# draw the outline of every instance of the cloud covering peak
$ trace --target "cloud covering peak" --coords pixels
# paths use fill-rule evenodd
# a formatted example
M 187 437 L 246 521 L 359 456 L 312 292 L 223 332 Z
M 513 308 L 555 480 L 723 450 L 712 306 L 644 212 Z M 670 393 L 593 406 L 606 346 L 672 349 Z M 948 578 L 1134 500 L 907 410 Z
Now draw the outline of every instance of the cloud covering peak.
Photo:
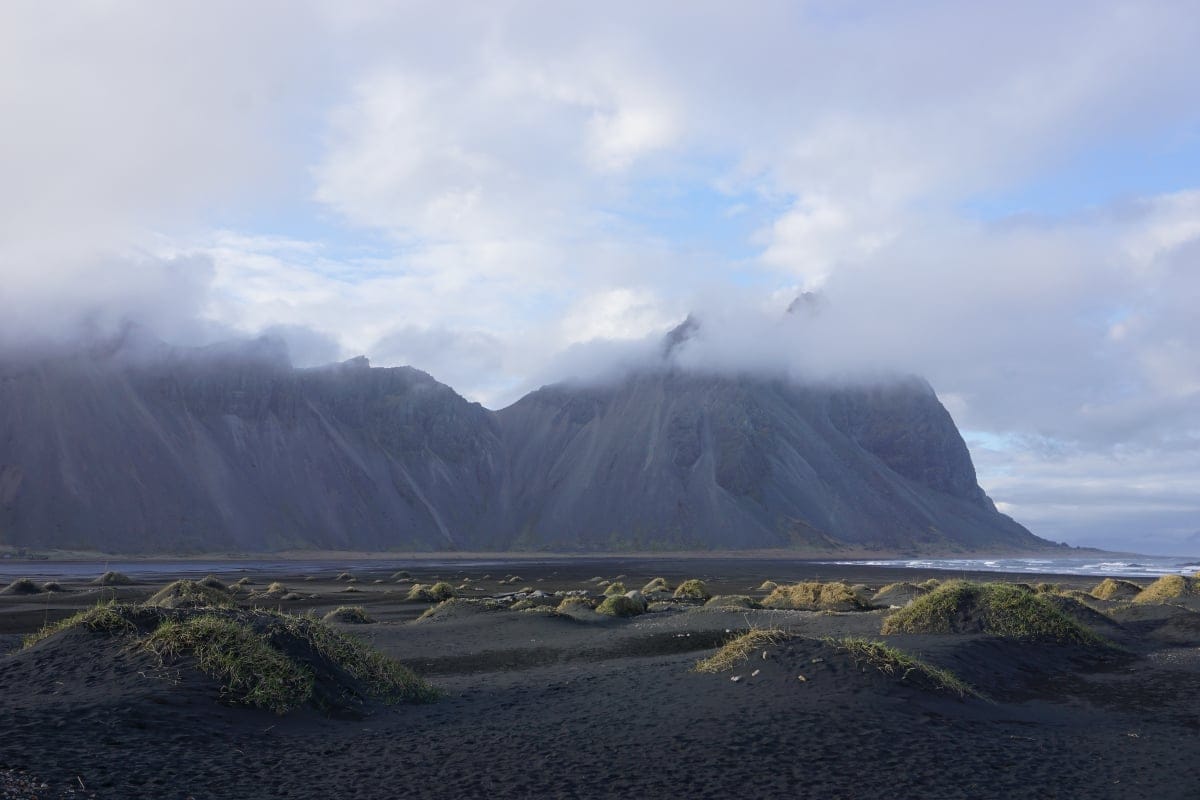
M 133 319 L 174 344 L 197 344 L 270 333 L 304 366 L 367 352 L 376 364 L 412 363 L 494 408 L 551 379 L 608 372 L 645 355 L 692 311 L 706 324 L 678 357 L 696 367 L 769 369 L 790 374 L 881 369 L 925 375 L 967 433 L 986 489 L 1040 535 L 1118 547 L 1169 550 L 1200 529 L 1200 436 L 1200 332 L 1191 320 L 1200 301 L 1200 62 L 1200 18 L 1186 2 L 1015 4 L 985 8 L 946 3 L 695 4 L 688 11 L 620 2 L 591 7 L 540 2 L 465 4 L 179 2 L 165 8 L 120 1 L 71 4 L 52 15 L 37 3 L 12 2 L 0 9 L 0 95 L 7 123 L 0 131 L 0 339 L 7 350 L 112 333 Z M 793 319 L 782 312 L 802 291 L 820 292 L 819 312 Z

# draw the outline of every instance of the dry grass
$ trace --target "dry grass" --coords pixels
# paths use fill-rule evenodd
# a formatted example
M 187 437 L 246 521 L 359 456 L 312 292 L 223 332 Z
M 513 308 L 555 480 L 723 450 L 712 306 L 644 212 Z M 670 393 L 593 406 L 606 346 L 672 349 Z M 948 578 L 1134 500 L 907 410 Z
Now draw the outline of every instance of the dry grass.
M 1180 575 L 1164 575 L 1143 589 L 1131 602 L 1139 604 L 1162 603 L 1190 596 L 1200 595 L 1200 581 Z
M 452 585 L 446 582 L 439 582 L 432 585 L 414 584 L 407 592 L 406 599 L 410 601 L 433 602 L 439 602 L 455 597 L 455 591 Z
M 144 603 L 149 606 L 160 606 L 172 608 L 215 607 L 228 607 L 234 605 L 232 597 L 224 590 L 216 589 L 202 583 L 190 580 L 177 580 L 167 585 Z
M 370 624 L 375 621 L 367 612 L 363 606 L 341 606 L 325 614 L 322 620 L 327 623 L 334 622 L 349 624 Z
M 1136 596 L 1142 591 L 1142 587 L 1129 581 L 1110 578 L 1106 578 L 1091 589 L 1090 596 L 1097 599 L 1106 600 L 1129 600 Z
M 711 594 L 702 580 L 696 579 L 688 579 L 681 583 L 676 589 L 673 595 L 675 599 L 683 599 L 702 600 L 706 601 L 711 598 Z
M 116 586 L 129 585 L 133 583 L 132 579 L 123 573 L 112 571 L 108 571 L 92 581 L 92 585 L 107 586 Z
M 642 587 L 641 592 L 647 595 L 658 592 L 671 592 L 672 590 L 665 578 L 657 577 L 651 580 Z
M 751 654 L 765 647 L 777 644 L 787 638 L 787 634 L 782 630 L 774 629 L 752 629 L 728 641 L 713 655 L 697 662 L 692 670 L 701 673 L 717 673 L 731 669 L 749 658 Z
M 604 590 L 604 596 L 610 596 L 621 595 L 625 594 L 627 590 L 623 582 L 615 581 L 606 586 Z
M 558 613 L 565 613 L 583 611 L 592 611 L 592 606 L 591 602 L 587 597 L 574 596 L 564 598 L 555 609 Z
M 857 593 L 849 586 L 842 582 L 821 583 L 815 582 L 804 582 L 797 584 L 778 586 L 763 600 L 763 606 L 770 608 L 796 610 L 861 610 L 868 607 Z
M 960 698 L 980 696 L 978 692 L 951 672 L 926 663 L 884 643 L 859 638 L 827 639 L 828 644 L 845 653 L 859 666 L 869 665 L 881 673 L 902 681 L 913 681 L 926 684 L 935 690 L 944 691 Z

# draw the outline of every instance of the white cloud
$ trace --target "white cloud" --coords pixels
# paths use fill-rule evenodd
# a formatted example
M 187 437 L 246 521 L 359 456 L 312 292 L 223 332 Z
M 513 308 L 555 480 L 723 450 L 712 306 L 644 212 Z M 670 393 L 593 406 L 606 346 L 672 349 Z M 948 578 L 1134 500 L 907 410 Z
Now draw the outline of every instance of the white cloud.
M 990 8 L 939 3 L 824 6 L 700 3 L 683 16 L 673 7 L 618 2 L 589 6 L 514 1 L 454 8 L 418 3 L 79 3 L 50 14 L 38 4 L 8 3 L 0 10 L 0 175 L 0 333 L 6 345 L 142 320 L 179 342 L 269 330 L 287 340 L 300 362 L 365 353 L 379 363 L 411 362 L 492 405 L 557 374 L 613 370 L 649 353 L 654 336 L 695 307 L 713 323 L 686 356 L 702 363 L 820 373 L 884 367 L 926 374 L 963 424 L 1017 444 L 983 457 L 985 485 L 1034 525 L 1086 539 L 1087 477 L 1114 458 L 1114 479 L 1102 489 L 1169 539 L 1181 524 L 1150 495 L 1119 495 L 1116 484 L 1156 482 L 1155 453 L 1194 452 L 1200 356 L 1200 186 L 1132 200 L 1096 194 L 1064 215 L 979 222 L 961 210 L 974 201 L 1052 180 L 1096 154 L 1190 141 L 1200 105 L 1199 18 L 1186 3 L 1012 3 Z M 820 285 L 827 301 L 814 319 L 767 320 L 800 289 Z M 1166 460 L 1177 481 L 1200 480 L 1194 459 Z

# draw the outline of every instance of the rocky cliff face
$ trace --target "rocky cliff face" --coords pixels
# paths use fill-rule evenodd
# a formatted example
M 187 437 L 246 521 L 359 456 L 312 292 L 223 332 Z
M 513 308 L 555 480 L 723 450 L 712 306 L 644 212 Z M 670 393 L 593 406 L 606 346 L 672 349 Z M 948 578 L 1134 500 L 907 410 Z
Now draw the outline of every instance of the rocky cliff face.
M 364 358 L 315 370 L 294 370 L 280 354 L 261 344 L 248 348 L 155 352 L 150 358 L 130 359 L 113 352 L 0 366 L 0 543 L 127 552 L 265 551 L 291 548 L 402 549 L 647 549 L 830 548 L 847 545 L 919 550 L 1028 549 L 1047 544 L 998 512 L 977 484 L 970 457 L 948 414 L 925 383 L 911 379 L 854 387 L 799 386 L 781 381 L 686 374 L 667 368 L 638 373 L 606 388 L 545 387 L 500 412 L 489 412 L 414 368 L 371 369 Z

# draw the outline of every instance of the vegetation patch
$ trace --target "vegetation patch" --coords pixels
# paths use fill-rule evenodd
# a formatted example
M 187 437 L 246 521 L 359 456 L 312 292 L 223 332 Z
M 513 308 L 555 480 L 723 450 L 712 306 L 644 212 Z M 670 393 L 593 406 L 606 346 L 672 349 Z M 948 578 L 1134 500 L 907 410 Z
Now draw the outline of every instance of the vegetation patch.
M 672 590 L 665 578 L 659 577 L 655 577 L 644 585 L 641 590 L 643 594 L 647 595 L 659 592 L 671 592 Z
M 58 633 L 78 627 L 94 632 L 112 635 L 136 632 L 136 627 L 129 619 L 124 607 L 111 601 L 98 604 L 59 621 L 45 626 L 38 631 L 23 638 L 23 648 L 29 648 Z
M 1106 578 L 1090 590 L 1091 597 L 1102 600 L 1120 601 L 1131 600 L 1142 591 L 1142 587 L 1130 581 L 1110 578 Z
M 703 580 L 695 579 L 688 579 L 681 583 L 676 589 L 673 595 L 675 599 L 683 599 L 708 601 L 712 596 Z
M 796 584 L 779 586 L 763 600 L 763 606 L 770 608 L 796 610 L 821 610 L 844 611 L 864 610 L 869 607 L 853 589 L 843 582 L 820 583 L 816 582 L 805 582 Z
M 211 615 L 200 615 L 178 621 L 166 620 L 144 641 L 144 647 L 165 661 L 175 661 L 186 655 L 194 659 L 196 668 L 221 682 L 223 697 L 231 703 L 256 707 L 282 714 L 303 704 L 313 693 L 313 676 L 310 672 L 274 648 L 251 628 L 232 619 Z
M 30 595 L 42 593 L 43 589 L 30 579 L 26 578 L 21 578 L 13 581 L 2 589 L 0 589 L 0 595 Z
M 449 598 L 425 610 L 415 621 L 419 622 L 488 612 L 501 611 L 507 609 L 505 604 L 493 599 Z
M 41 585 L 42 592 L 55 593 L 63 592 L 67 591 L 62 585 L 54 581 L 48 581 Z
M 228 591 L 230 587 L 224 582 L 213 575 L 209 574 L 198 581 L 198 583 L 209 588 L 216 589 L 222 591 Z
M 604 590 L 604 596 L 624 595 L 627 590 L 623 582 L 612 582 L 607 585 Z
M 594 609 L 597 613 L 620 617 L 632 617 L 645 613 L 647 609 L 644 599 L 629 597 L 623 594 L 608 596 Z
M 152 596 L 144 605 L 171 608 L 194 608 L 227 607 L 234 605 L 234 601 L 227 591 L 213 588 L 200 582 L 185 579 L 172 582 Z
M 407 593 L 406 599 L 411 601 L 432 602 L 441 602 L 455 597 L 455 591 L 452 585 L 443 581 L 430 585 L 414 584 Z
M 911 684 L 952 694 L 960 698 L 980 696 L 978 692 L 951 672 L 926 663 L 884 643 L 860 638 L 827 639 L 828 644 L 848 655 L 857 666 L 870 666 L 883 674 Z
M 1162 603 L 1191 596 L 1200 595 L 1200 581 L 1194 578 L 1188 578 L 1181 575 L 1164 575 L 1143 589 L 1131 601 L 1138 604 L 1153 603 Z
M 425 702 L 437 698 L 437 692 L 407 668 L 352 637 L 340 633 L 312 617 L 288 615 L 254 609 L 219 608 L 197 609 L 105 603 L 52 625 L 25 639 L 30 648 L 72 628 L 130 638 L 133 647 L 156 655 L 162 663 L 190 665 L 220 682 L 222 701 L 284 713 L 304 705 L 337 715 L 361 715 L 369 702 Z
M 1041 597 L 1008 584 L 998 583 L 981 584 L 952 580 L 890 615 L 884 621 L 881 631 L 884 635 L 904 633 L 921 634 L 980 633 L 1009 638 L 1055 641 L 1093 646 L 1103 643 L 1098 636 L 1067 616 Z
M 375 621 L 367 612 L 363 606 L 341 606 L 329 612 L 322 618 L 324 622 L 328 623 L 333 622 L 345 624 L 370 624 Z
M 92 585 L 105 586 L 121 586 L 134 584 L 134 582 L 130 577 L 122 573 L 114 571 L 108 571 L 92 581 Z
M 763 591 L 770 592 L 775 590 L 780 585 L 776 582 L 771 580 L 764 580 L 762 584 L 758 587 L 758 591 Z
M 593 607 L 591 602 L 587 597 L 574 596 L 565 598 L 561 601 L 555 610 L 560 613 L 564 613 L 586 611 L 592 611 Z
M 727 641 L 714 655 L 696 662 L 693 671 L 701 673 L 717 673 L 731 669 L 749 658 L 751 654 L 768 646 L 775 645 L 787 638 L 787 634 L 782 630 L 774 629 L 752 629 Z

